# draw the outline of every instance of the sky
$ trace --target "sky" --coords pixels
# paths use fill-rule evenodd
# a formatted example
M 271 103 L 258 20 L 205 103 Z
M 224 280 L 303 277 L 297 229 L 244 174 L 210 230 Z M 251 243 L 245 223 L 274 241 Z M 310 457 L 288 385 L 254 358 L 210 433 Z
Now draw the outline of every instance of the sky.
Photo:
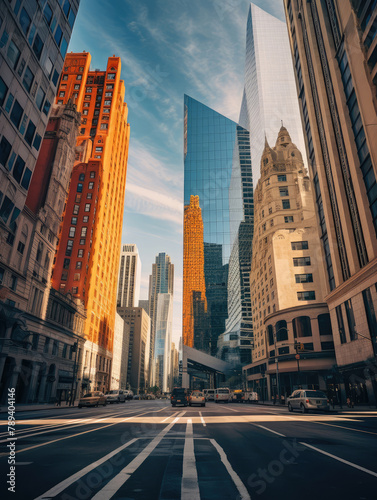
M 92 69 L 105 69 L 108 57 L 120 56 L 122 65 L 122 76 L 126 89 L 125 99 L 129 109 L 128 120 L 131 130 L 123 223 L 122 244 L 136 243 L 141 257 L 142 271 L 140 299 L 148 299 L 149 277 L 155 257 L 160 252 L 168 253 L 175 268 L 173 323 L 173 340 L 178 348 L 182 327 L 183 197 L 183 96 L 187 94 L 234 121 L 238 120 L 243 88 L 246 29 L 246 23 L 250 2 L 246 0 L 81 0 L 79 11 L 68 50 L 74 52 L 90 51 Z M 253 3 L 284 22 L 283 0 L 255 0 Z

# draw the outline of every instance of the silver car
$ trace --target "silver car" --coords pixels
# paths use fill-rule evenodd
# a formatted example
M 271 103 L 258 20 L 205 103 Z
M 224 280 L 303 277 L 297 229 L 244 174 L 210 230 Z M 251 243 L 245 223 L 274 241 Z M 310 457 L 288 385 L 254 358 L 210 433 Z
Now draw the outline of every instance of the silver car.
M 201 405 L 203 408 L 205 405 L 205 397 L 204 393 L 196 390 L 193 390 L 189 398 L 189 406 L 191 406 L 195 404 Z
M 316 410 L 329 411 L 330 409 L 329 401 L 325 393 L 321 391 L 317 390 L 296 390 L 287 399 L 288 403 L 288 409 L 291 413 L 295 409 L 299 410 L 303 413 L 307 413 L 309 409 L 310 410 Z
M 105 396 L 106 396 L 107 403 L 116 403 L 125 402 L 126 400 L 126 395 L 125 395 L 123 390 L 112 390 L 107 392 L 106 392 Z

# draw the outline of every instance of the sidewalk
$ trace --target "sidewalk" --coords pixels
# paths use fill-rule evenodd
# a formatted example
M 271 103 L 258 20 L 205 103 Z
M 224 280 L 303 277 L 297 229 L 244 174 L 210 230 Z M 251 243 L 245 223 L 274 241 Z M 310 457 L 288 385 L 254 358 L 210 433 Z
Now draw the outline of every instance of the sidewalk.
M 16 411 L 17 412 L 25 411 L 44 410 L 58 409 L 69 408 L 73 408 L 73 406 L 68 406 L 70 405 L 65 402 L 61 402 L 61 406 L 57 406 L 56 404 L 49 404 L 45 403 L 39 404 L 20 404 L 22 405 L 17 404 L 15 405 Z M 0 409 L 0 414 L 7 414 L 9 409 L 5 406 L 1 406 Z
M 373 411 L 377 411 L 377 410 L 376 406 L 369 406 L 365 405 L 361 406 L 357 405 L 352 408 L 347 407 L 346 402 L 341 408 L 339 405 L 335 405 L 334 409 L 331 405 L 330 410 L 330 412 L 337 412 L 335 413 L 344 412 L 356 412 Z M 280 408 L 284 408 L 288 409 L 287 405 L 275 404 L 271 401 L 267 401 L 263 402 L 259 401 L 257 404 L 253 403 L 247 406 L 270 406 Z

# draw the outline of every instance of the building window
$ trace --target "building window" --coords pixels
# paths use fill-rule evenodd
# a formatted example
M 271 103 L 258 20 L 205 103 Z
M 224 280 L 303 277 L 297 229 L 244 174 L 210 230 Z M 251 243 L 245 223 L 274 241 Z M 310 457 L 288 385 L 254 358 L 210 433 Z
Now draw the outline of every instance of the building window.
M 35 37 L 33 45 L 33 50 L 38 60 L 40 60 L 44 44 L 39 35 L 37 34 Z
M 84 256 L 84 251 L 83 249 L 79 249 L 78 252 L 77 257 L 79 258 L 83 258 Z
M 70 259 L 66 258 L 64 259 L 63 268 L 65 269 L 69 269 L 70 263 Z
M 76 227 L 70 227 L 69 232 L 69 236 L 70 238 L 74 238 L 75 236 Z
M 287 223 L 293 223 L 294 221 L 293 216 L 284 216 L 284 222 Z
M 82 226 L 81 233 L 81 237 L 86 237 L 87 233 L 87 230 L 88 228 L 84 226 L 83 228 Z
M 39 88 L 36 97 L 36 104 L 39 110 L 43 109 L 42 108 L 42 105 L 46 95 L 42 88 L 40 86 Z
M 72 240 L 68 240 L 65 254 L 67 256 L 71 256 L 72 252 L 73 242 Z
M 75 84 L 74 86 L 74 90 L 79 90 L 80 89 L 80 85 L 79 84 Z
M 71 224 L 73 225 L 77 225 L 77 217 L 72 217 L 71 220 Z
M 301 316 L 293 319 L 292 323 L 293 327 L 294 338 L 307 337 L 311 337 L 312 335 L 311 322 L 310 317 L 306 316 Z
M 304 266 L 308 266 L 311 265 L 310 257 L 301 257 L 297 258 L 293 258 L 293 263 L 294 267 Z
M 27 66 L 24 74 L 23 81 L 24 88 L 25 88 L 29 93 L 34 79 L 34 75 L 32 71 L 30 70 L 29 66 Z
M 337 319 L 339 332 L 341 344 L 346 343 L 346 339 L 344 325 L 342 312 L 341 307 L 341 305 L 340 305 L 335 308 L 336 312 Z
M 308 241 L 300 241 L 296 242 L 291 242 L 291 246 L 292 250 L 306 250 L 309 248 L 308 245 Z
M 82 183 L 78 183 L 77 186 L 77 191 L 78 193 L 82 193 L 83 189 L 83 185 Z
M 110 80 L 115 80 L 115 73 L 110 73 L 107 75 L 107 79 Z
M 69 272 L 65 271 L 61 274 L 61 281 L 67 281 L 68 277 L 68 273 Z
M 76 261 L 76 269 L 82 269 L 82 261 Z
M 10 62 L 13 69 L 16 69 L 20 56 L 21 53 L 19 49 L 12 39 L 9 44 L 7 52 L 7 56 Z
M 10 115 L 10 118 L 12 122 L 15 126 L 17 128 L 19 127 L 23 113 L 23 109 L 17 99 L 16 99 L 13 106 L 12 111 Z
M 308 274 L 295 274 L 295 282 L 298 283 L 306 283 L 313 282 L 313 275 L 310 273 L 306 273 Z
M 280 188 L 279 189 L 280 197 L 285 197 L 289 196 L 288 189 L 288 187 L 282 187 Z
M 95 178 L 96 171 L 95 173 L 95 171 L 91 171 L 90 174 L 90 178 Z
M 354 313 L 351 300 L 347 300 L 345 303 L 346 314 L 349 331 L 351 341 L 356 340 L 358 339 L 356 328 Z
M 371 292 L 369 288 L 362 291 L 365 310 L 366 315 L 368 324 L 369 332 L 374 347 L 376 345 L 377 329 L 377 323 L 374 305 L 372 299 Z M 377 354 L 375 351 L 375 355 Z
M 73 213 L 75 215 L 76 215 L 80 212 L 79 211 L 80 206 L 75 204 L 74 206 Z
M 75 273 L 74 276 L 74 281 L 80 281 L 81 277 L 81 274 L 79 273 Z
M 44 349 L 44 353 L 48 353 L 49 349 L 50 342 L 50 338 L 46 338 L 45 341 Z
M 283 200 L 282 203 L 282 208 L 285 209 L 290 209 L 290 200 Z
M 84 211 L 86 212 L 90 212 L 91 206 L 91 205 L 92 204 L 89 203 L 85 204 L 85 206 Z
M 286 180 L 286 175 L 284 174 L 280 175 L 278 175 L 277 178 L 278 182 L 286 182 L 287 178 Z
M 83 216 L 83 223 L 85 223 L 89 222 L 89 216 Z
M 89 192 L 88 191 L 86 198 L 88 199 L 92 199 L 92 197 L 93 193 Z
M 332 335 L 332 329 L 330 315 L 327 313 L 318 316 L 318 321 L 319 331 L 320 335 Z
M 302 301 L 315 300 L 315 291 L 300 291 L 302 292 L 297 292 L 297 296 L 299 301 Z
M 23 242 L 19 241 L 18 245 L 17 250 L 20 254 L 23 254 L 24 253 L 25 245 Z

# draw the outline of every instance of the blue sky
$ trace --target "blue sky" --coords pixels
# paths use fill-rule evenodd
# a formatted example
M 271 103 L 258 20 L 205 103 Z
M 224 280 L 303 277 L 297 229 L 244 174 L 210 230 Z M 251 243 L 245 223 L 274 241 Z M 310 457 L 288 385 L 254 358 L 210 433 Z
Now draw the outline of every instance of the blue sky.
M 183 206 L 183 97 L 185 93 L 233 120 L 238 120 L 243 87 L 246 26 L 249 0 L 81 0 L 80 7 L 69 48 L 72 52 L 91 52 L 93 68 L 105 69 L 108 56 L 117 55 L 122 59 L 122 77 L 125 82 L 131 132 L 126 189 L 122 243 L 137 243 L 142 262 L 141 299 L 147 298 L 149 273 L 156 254 L 163 251 L 169 254 L 175 267 L 175 278 L 173 340 L 177 343 L 181 333 Z M 283 0 L 255 0 L 254 3 L 284 21 Z

